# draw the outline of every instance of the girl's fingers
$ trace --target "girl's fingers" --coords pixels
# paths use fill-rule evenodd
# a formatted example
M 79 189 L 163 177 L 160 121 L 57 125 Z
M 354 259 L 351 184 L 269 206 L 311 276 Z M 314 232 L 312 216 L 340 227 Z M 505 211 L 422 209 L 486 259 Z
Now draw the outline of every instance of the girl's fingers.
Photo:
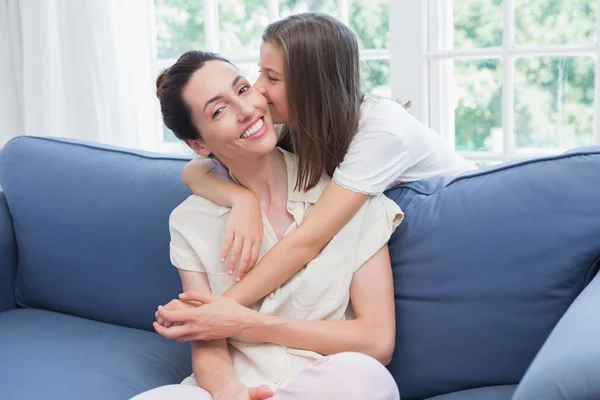
M 225 236 L 223 247 L 221 251 L 220 262 L 224 263 L 227 258 L 228 253 L 229 254 L 234 238 L 234 234 L 233 230 L 228 230 Z
M 236 236 L 234 239 L 233 245 L 229 261 L 228 272 L 229 275 L 233 275 L 234 270 L 236 265 L 238 261 L 239 256 L 241 252 L 243 243 L 241 238 L 240 238 Z

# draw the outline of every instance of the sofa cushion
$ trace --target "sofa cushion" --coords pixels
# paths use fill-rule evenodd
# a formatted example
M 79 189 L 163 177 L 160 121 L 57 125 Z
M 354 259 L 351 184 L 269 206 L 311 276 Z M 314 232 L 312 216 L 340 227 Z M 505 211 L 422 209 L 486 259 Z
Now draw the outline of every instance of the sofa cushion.
M 425 398 L 472 388 L 518 383 L 528 366 L 556 323 L 597 270 L 600 251 L 600 148 L 587 148 L 561 155 L 520 162 L 468 173 L 453 179 L 439 179 L 400 186 L 387 192 L 389 197 L 399 202 L 406 216 L 389 243 L 395 283 L 397 334 L 395 354 L 389 367 L 396 378 L 404 399 Z
M 509 400 L 511 399 L 516 387 L 515 385 L 502 385 L 500 386 L 495 386 L 468 390 L 437 396 L 426 400 Z
M 13 223 L 6 200 L 4 193 L 0 189 L 0 312 L 10 309 L 16 308 L 15 297 L 15 279 L 17 268 L 17 251 L 14 233 Z
M 151 330 L 157 305 L 166 303 L 181 291 L 180 279 L 169 259 L 169 239 L 168 221 L 171 211 L 191 193 L 181 182 L 181 171 L 187 159 L 68 140 L 30 137 L 18 137 L 5 145 L 0 155 L 0 182 L 5 192 L 13 219 L 19 255 L 16 289 L 17 302 L 22 306 L 51 310 L 120 325 Z
M 157 334 L 131 328 L 121 327 L 47 311 L 30 309 L 20 309 L 0 313 L 0 383 L 3 398 L 7 399 L 88 400 L 127 399 L 144 391 L 161 385 L 178 383 L 192 372 L 189 345 L 166 340 Z

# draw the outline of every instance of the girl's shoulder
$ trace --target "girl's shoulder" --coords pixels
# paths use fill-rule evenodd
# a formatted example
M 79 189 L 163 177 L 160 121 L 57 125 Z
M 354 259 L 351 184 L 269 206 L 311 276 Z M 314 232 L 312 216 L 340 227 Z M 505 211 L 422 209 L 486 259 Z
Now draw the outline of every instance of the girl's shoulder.
M 376 131 L 381 132 L 388 132 L 396 135 L 407 131 L 412 132 L 417 131 L 423 128 L 421 124 L 409 113 L 403 105 L 398 102 L 388 98 L 366 95 L 365 96 L 361 105 L 359 124 L 357 134 Z

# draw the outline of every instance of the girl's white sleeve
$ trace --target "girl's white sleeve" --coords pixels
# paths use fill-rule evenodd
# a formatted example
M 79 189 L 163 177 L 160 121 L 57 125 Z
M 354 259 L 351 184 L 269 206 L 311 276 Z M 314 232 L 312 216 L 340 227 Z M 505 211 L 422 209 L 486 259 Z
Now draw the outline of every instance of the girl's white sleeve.
M 360 132 L 359 130 L 354 138 L 343 161 L 334 172 L 333 179 L 336 183 L 347 189 L 357 192 L 371 195 L 380 194 L 396 181 L 405 171 L 414 165 L 407 148 L 399 137 L 388 132 L 382 131 Z

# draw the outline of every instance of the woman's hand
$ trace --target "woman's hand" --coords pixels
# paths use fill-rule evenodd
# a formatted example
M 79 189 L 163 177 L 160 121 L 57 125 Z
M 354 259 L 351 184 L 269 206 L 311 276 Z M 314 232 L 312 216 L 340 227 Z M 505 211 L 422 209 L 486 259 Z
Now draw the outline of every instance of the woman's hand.
M 226 338 L 238 335 L 252 315 L 252 311 L 240 305 L 233 300 L 224 297 L 211 294 L 201 294 L 197 292 L 190 292 L 179 295 L 183 303 L 198 302 L 203 305 L 187 307 L 180 309 L 169 309 L 165 307 L 159 308 L 157 319 L 163 320 L 163 325 L 156 321 L 153 326 L 157 332 L 166 338 L 182 342 L 196 340 L 207 341 Z
M 259 203 L 253 195 L 245 196 L 234 203 L 227 221 L 224 243 L 221 253 L 221 261 L 223 264 L 231 251 L 227 273 L 232 276 L 235 270 L 237 283 L 256 263 L 260 252 L 260 248 L 262 240 L 263 228 L 262 216 Z M 237 271 L 235 268 L 237 262 Z

